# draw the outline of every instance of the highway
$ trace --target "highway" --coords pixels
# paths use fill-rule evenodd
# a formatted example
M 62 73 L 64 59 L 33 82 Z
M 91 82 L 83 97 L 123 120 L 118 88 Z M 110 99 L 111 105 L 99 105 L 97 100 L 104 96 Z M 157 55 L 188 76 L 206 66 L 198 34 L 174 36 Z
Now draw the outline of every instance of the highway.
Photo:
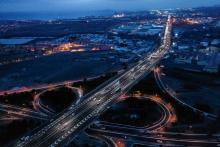
M 25 87 L 17 88 L 9 90 L 6 90 L 0 91 L 0 96 L 2 96 L 6 94 L 11 95 L 9 94 L 14 94 L 26 92 L 29 92 L 33 90 L 39 90 L 48 89 L 56 87 L 61 87 L 61 86 L 73 84 L 73 83 L 83 81 L 83 79 L 79 79 L 81 80 L 75 80 L 69 81 L 59 82 L 51 84 L 46 84 L 30 87 Z M 91 77 L 86 80 L 90 80 L 100 77 L 98 76 L 94 76 L 96 77 Z
M 55 115 L 55 111 L 44 105 L 41 101 L 41 94 L 42 96 L 45 92 L 55 90 L 61 88 L 59 87 L 63 87 L 63 85 L 59 86 L 56 86 L 52 88 L 44 90 L 39 93 L 34 95 L 33 101 L 32 104 L 35 110 L 46 114 L 50 116 L 54 116 Z M 76 104 L 78 104 L 81 100 L 82 95 L 83 97 L 83 93 L 82 89 L 75 87 L 70 86 L 71 84 L 71 82 L 68 86 L 66 83 L 66 86 L 64 86 L 72 90 L 72 92 L 76 94 L 77 95 L 77 99 Z
M 27 137 L 29 139 L 21 139 L 16 142 L 14 146 L 23 147 L 23 146 L 32 147 L 37 147 L 41 146 L 43 147 L 48 146 L 52 147 L 57 146 L 63 146 L 68 143 L 69 139 L 84 129 L 89 124 L 102 112 L 110 105 L 119 97 L 125 93 L 133 86 L 142 78 L 146 76 L 158 63 L 164 56 L 167 52 L 170 46 L 171 40 L 172 20 L 169 15 L 165 29 L 164 37 L 161 46 L 157 49 L 153 53 L 149 54 L 141 60 L 133 67 L 123 73 L 116 78 L 108 84 L 97 91 L 95 91 L 93 95 L 74 107 L 67 109 L 62 113 L 57 116 L 56 119 L 51 120 L 49 124 L 45 126 L 38 131 Z
M 208 145 L 211 146 L 215 146 L 220 145 L 220 134 L 215 134 L 211 136 L 209 136 L 209 134 L 204 133 L 202 134 L 178 132 L 162 132 L 165 131 L 160 129 L 160 125 L 156 125 L 158 126 L 153 128 L 152 130 L 150 126 L 138 127 L 131 126 L 120 124 L 118 124 L 106 122 L 97 122 L 90 126 L 86 131 L 95 135 L 96 134 L 112 138 L 122 138 L 131 141 L 137 142 L 141 142 L 147 144 L 155 144 L 159 145 L 162 144 L 168 146 L 175 146 L 179 145 L 184 146 L 184 145 L 197 146 L 204 146 Z M 166 124 L 170 125 L 168 124 L 169 120 L 168 119 Z M 170 111 L 168 107 L 166 111 Z M 155 124 L 159 123 L 160 122 L 156 122 Z
M 83 96 L 83 90 L 81 88 L 73 87 L 70 85 L 65 86 L 73 91 L 73 94 L 74 92 L 77 96 L 78 100 L 77 99 L 76 104 L 79 104 L 82 99 L 81 99 Z
M 91 132 L 91 134 L 86 132 L 87 131 L 85 131 L 87 135 L 92 138 L 103 141 L 104 143 L 105 141 L 105 144 L 109 147 L 117 147 L 116 143 L 115 143 L 111 137 L 107 137 L 102 135 L 96 134 L 92 134 Z
M 49 90 L 45 90 L 35 95 L 34 96 L 32 104 L 34 109 L 37 111 L 44 113 L 48 115 L 53 115 L 56 113 L 54 111 L 50 109 L 41 102 L 40 96 L 44 93 L 48 91 Z M 54 87 L 53 89 L 49 89 L 51 90 L 55 89 Z
M 24 108 L 12 105 L 6 104 L 0 104 L 0 112 L 3 112 L 9 115 L 13 115 L 15 117 L 19 117 L 17 118 L 21 117 L 36 118 L 34 119 L 48 120 L 49 118 L 49 116 L 43 113 L 39 112 L 26 108 Z
M 151 143 L 154 144 L 161 145 L 165 145 L 180 146 L 178 145 L 187 146 L 218 146 L 220 145 L 220 141 L 218 139 L 220 136 L 218 135 L 213 138 L 209 138 L 208 135 L 209 134 L 192 134 L 182 133 L 162 132 L 142 132 L 139 130 L 130 130 L 123 128 L 120 131 L 112 129 L 109 127 L 104 128 L 106 129 L 91 128 L 86 131 L 93 134 L 97 134 L 105 136 L 110 137 L 120 138 L 134 141 L 135 142 L 144 142 L 147 144 Z
M 39 93 L 34 96 L 34 99 L 32 103 L 35 110 L 30 109 L 13 105 L 0 103 L 0 112 L 4 113 L 7 115 L 3 115 L 0 120 L 13 120 L 25 118 L 31 118 L 43 120 L 48 120 L 53 116 L 55 115 L 54 111 L 50 109 L 41 103 L 40 99 L 40 95 L 49 90 L 45 90 Z M 70 86 L 66 86 L 69 88 L 75 93 L 76 93 L 78 99 L 76 103 L 79 103 L 83 94 L 83 91 L 79 88 L 72 87 Z M 55 87 L 55 88 L 48 89 L 51 90 L 59 88 L 60 87 Z M 10 115 L 11 117 L 7 116 Z
M 143 132 L 156 131 L 162 129 L 171 123 L 172 123 L 172 117 L 176 117 L 173 111 L 168 106 L 167 108 L 167 104 L 160 99 L 152 97 L 153 96 L 143 96 L 139 97 L 139 96 L 135 98 L 144 99 L 145 99 L 156 103 L 158 106 L 161 112 L 161 117 L 155 122 L 151 125 L 147 125 L 142 127 L 137 127 L 128 125 L 124 125 L 110 122 L 102 121 L 96 121 L 93 125 L 93 127 L 101 128 L 104 127 L 104 128 L 109 127 L 112 129 L 116 130 L 119 129 L 124 129 L 132 131 L 133 130 L 138 130 Z
M 160 67 L 158 67 L 154 69 L 154 77 L 157 84 L 160 89 L 165 93 L 167 93 L 170 97 L 174 99 L 179 103 L 184 106 L 194 111 L 194 112 L 198 112 L 211 119 L 216 119 L 217 117 L 216 115 L 209 113 L 205 112 L 194 107 L 184 102 L 179 98 L 176 95 L 175 91 L 171 89 L 171 88 L 164 84 L 162 80 L 161 79 L 161 71 Z

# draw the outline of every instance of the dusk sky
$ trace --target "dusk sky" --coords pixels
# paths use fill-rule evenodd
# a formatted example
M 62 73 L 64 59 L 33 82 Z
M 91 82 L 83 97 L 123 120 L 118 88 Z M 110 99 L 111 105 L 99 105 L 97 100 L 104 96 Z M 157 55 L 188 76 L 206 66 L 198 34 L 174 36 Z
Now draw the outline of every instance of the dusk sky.
M 20 12 L 35 11 L 71 11 L 81 11 L 102 10 L 106 9 L 117 10 L 143 10 L 147 9 L 168 8 L 177 8 L 190 7 L 205 6 L 209 6 L 213 5 L 220 4 L 220 0 L 0 0 L 0 11 L 3 12 L 15 12 L 22 11 Z

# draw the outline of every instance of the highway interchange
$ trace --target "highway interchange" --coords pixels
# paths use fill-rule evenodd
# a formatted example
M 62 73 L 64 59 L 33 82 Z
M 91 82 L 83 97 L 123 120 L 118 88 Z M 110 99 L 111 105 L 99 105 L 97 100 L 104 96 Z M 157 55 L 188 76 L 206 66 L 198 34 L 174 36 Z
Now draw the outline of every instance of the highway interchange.
M 12 121 L 14 117 L 14 119 L 22 118 L 26 117 L 31 118 L 43 120 L 47 120 L 49 119 L 48 115 L 45 114 L 40 112 L 35 111 L 31 109 L 20 107 L 12 105 L 6 104 L 0 104 L 0 112 L 2 112 L 6 113 L 6 114 L 11 116 L 10 118 Z M 4 118 L 3 116 L 2 120 Z
M 160 130 L 162 129 L 170 123 L 172 123 L 174 119 L 172 118 L 175 117 L 175 113 L 172 108 L 160 98 L 158 97 L 148 96 L 148 95 L 146 96 L 135 96 L 135 98 L 139 99 L 143 99 L 154 102 L 156 104 L 157 104 L 158 109 L 160 110 L 161 116 L 157 121 L 152 124 L 147 125 L 142 127 L 137 127 L 129 125 L 124 125 L 110 122 L 102 121 L 95 121 L 92 126 L 99 128 L 105 127 L 109 127 L 112 129 L 116 129 L 116 131 L 118 127 L 120 129 L 123 128 L 129 130 L 129 129 L 131 130 L 133 129 L 144 132 L 147 131 L 147 132 L 151 131 Z M 128 96 L 126 96 L 125 99 L 130 97 Z M 124 97 L 123 98 L 124 100 Z
M 167 52 L 170 46 L 171 40 L 172 20 L 169 15 L 166 26 L 163 40 L 162 45 L 154 52 L 149 54 L 141 60 L 136 65 L 119 76 L 100 89 L 94 92 L 94 94 L 89 97 L 85 100 L 79 104 L 71 107 L 67 109 L 56 117 L 55 119 L 51 119 L 49 124 L 30 135 L 25 137 L 25 139 L 21 139 L 15 143 L 15 146 L 21 147 L 24 146 L 32 147 L 43 146 L 51 146 L 49 147 L 66 145 L 69 139 L 78 133 L 89 124 L 103 111 L 119 97 L 125 93 L 135 84 L 142 78 L 148 74 L 153 68 L 164 56 Z
M 177 120 L 172 119 L 176 117 L 175 114 L 169 106 L 164 102 L 157 98 L 153 96 L 145 95 L 147 96 L 135 97 L 138 98 L 142 98 L 150 100 L 156 102 L 160 107 L 164 107 L 162 109 L 162 118 L 161 118 L 152 125 L 143 127 L 137 127 L 121 124 L 105 122 L 101 122 L 97 121 L 87 129 L 86 130 L 87 134 L 100 135 L 105 136 L 111 138 L 115 138 L 124 139 L 128 142 L 133 142 L 133 144 L 138 143 L 136 142 L 147 145 L 147 146 L 151 145 L 178 146 L 218 146 L 220 142 L 219 141 L 220 135 L 216 134 L 214 135 L 210 138 L 208 134 L 205 133 L 201 134 L 190 133 L 168 132 L 164 132 L 163 128 L 165 128 Z
M 216 119 L 217 117 L 216 115 L 209 113 L 203 111 L 191 106 L 192 105 L 187 104 L 184 102 L 180 100 L 181 99 L 177 97 L 175 91 L 171 89 L 171 88 L 164 84 L 162 80 L 161 79 L 161 73 L 162 75 L 160 67 L 158 67 L 154 69 L 154 76 L 157 84 L 161 90 L 169 95 L 179 103 L 184 106 L 188 107 L 189 108 L 195 112 L 198 112 L 211 119 Z
M 53 84 L 9 90 L 10 91 L 0 91 L 0 95 L 21 93 L 24 92 L 29 92 L 33 90 L 41 91 L 40 93 L 36 93 L 32 102 L 34 110 L 7 104 L 0 104 L 0 112 L 6 113 L 0 117 L 0 121 L 17 120 L 24 118 L 28 118 L 41 120 L 49 122 L 45 125 L 37 128 L 15 142 L 14 142 L 13 146 L 21 147 L 25 146 L 29 147 L 48 146 L 52 147 L 57 146 L 64 146 L 69 144 L 80 132 L 85 130 L 86 134 L 91 137 L 105 142 L 107 146 L 117 147 L 122 146 L 118 143 L 123 143 L 123 140 L 134 142 L 131 144 L 142 144 L 148 146 L 156 146 L 160 145 L 169 146 L 220 146 L 220 135 L 216 134 L 210 138 L 209 134 L 203 133 L 204 134 L 169 132 L 164 132 L 164 129 L 176 121 L 175 111 L 171 107 L 161 100 L 154 96 L 145 95 L 140 97 L 156 102 L 161 110 L 161 118 L 152 124 L 142 127 L 138 127 L 101 121 L 92 121 L 119 99 L 128 96 L 124 95 L 136 84 L 153 70 L 155 80 L 160 90 L 167 94 L 172 98 L 185 107 L 202 114 L 207 118 L 214 120 L 217 116 L 197 109 L 185 103 L 178 98 L 173 90 L 163 83 L 161 79 L 162 72 L 161 71 L 162 66 L 160 67 L 156 67 L 161 59 L 165 56 L 171 44 L 172 18 L 169 16 L 166 24 L 164 36 L 162 39 L 161 46 L 152 52 L 149 53 L 144 57 L 135 65 L 97 87 L 95 90 L 84 96 L 82 90 L 71 86 L 75 81 L 66 81 Z M 41 101 L 41 95 L 50 90 L 55 90 L 64 86 L 73 90 L 72 91 L 76 93 L 79 99 L 64 111 L 57 115 L 56 115 L 54 111 L 46 106 Z
M 1 121 L 14 120 L 19 120 L 27 118 L 40 120 L 44 121 L 48 121 L 51 117 L 55 116 L 55 111 L 46 106 L 41 102 L 41 95 L 50 90 L 54 90 L 59 89 L 59 88 L 64 86 L 72 90 L 77 96 L 77 101 L 73 104 L 78 104 L 81 100 L 82 94 L 83 96 L 83 91 L 79 88 L 73 87 L 69 85 L 72 83 L 69 83 L 65 82 L 65 85 L 56 85 L 53 87 L 51 87 L 51 84 L 49 89 L 44 89 L 44 86 L 43 89 L 38 88 L 38 90 L 42 90 L 42 91 L 38 93 L 36 92 L 34 93 L 33 102 L 32 100 L 33 109 L 29 108 L 22 107 L 20 106 L 12 105 L 4 103 L 0 103 L 0 109 L 1 115 L 0 119 Z M 26 92 L 30 92 L 31 90 L 29 91 L 24 91 Z M 16 93 L 19 93 L 17 90 Z M 36 90 L 35 88 L 34 90 Z

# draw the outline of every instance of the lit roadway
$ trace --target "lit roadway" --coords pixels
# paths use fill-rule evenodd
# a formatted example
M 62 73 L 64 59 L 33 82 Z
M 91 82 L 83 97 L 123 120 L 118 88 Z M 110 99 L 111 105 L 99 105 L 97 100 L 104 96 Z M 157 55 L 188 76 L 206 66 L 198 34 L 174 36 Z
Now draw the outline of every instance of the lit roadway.
M 42 103 L 40 98 L 41 96 L 42 95 L 48 91 L 56 90 L 57 89 L 61 87 L 63 87 L 63 85 L 59 86 L 55 86 L 55 87 L 44 90 L 41 92 L 35 95 L 33 99 L 34 99 L 32 103 L 34 108 L 34 109 L 38 111 L 46 114 L 52 116 L 54 116 L 55 111 L 46 106 Z M 72 90 L 74 94 L 75 92 L 76 94 L 78 99 L 76 103 L 77 105 L 81 100 L 82 95 L 83 97 L 83 93 L 82 89 L 74 87 L 71 86 L 72 83 L 68 83 L 70 84 L 64 84 L 67 86 L 64 86 Z
M 34 101 L 32 102 L 35 110 L 29 109 L 30 108 L 21 107 L 13 105 L 6 104 L 0 103 L 0 112 L 6 113 L 7 114 L 2 116 L 1 115 L 0 120 L 14 120 L 24 118 L 31 118 L 43 120 L 48 120 L 53 116 L 54 116 L 53 110 L 51 110 L 46 106 L 41 103 L 40 99 L 40 95 L 41 95 L 49 90 L 47 89 L 34 96 Z M 78 99 L 76 103 L 77 104 L 79 103 L 83 94 L 83 91 L 79 88 L 72 87 L 68 85 L 66 87 L 70 88 L 73 92 L 77 94 Z M 48 89 L 50 90 L 58 89 L 60 87 L 57 87 L 53 88 Z M 35 111 L 36 110 L 38 111 Z
M 9 115 L 13 115 L 14 117 L 12 118 L 22 117 L 26 117 L 39 119 L 44 120 L 48 120 L 49 116 L 48 118 L 48 115 L 45 114 L 40 112 L 35 111 L 31 109 L 20 107 L 12 105 L 6 104 L 1 104 L 0 102 L 0 112 L 4 112 Z
M 172 119 L 173 112 L 172 111 L 166 103 L 162 103 L 159 99 L 155 99 L 154 97 L 147 96 L 149 97 L 142 97 L 150 100 L 155 102 L 162 108 L 163 112 L 162 118 L 158 121 L 149 126 L 138 127 L 121 124 L 99 121 L 96 122 L 87 129 L 86 128 L 86 133 L 91 134 L 94 136 L 98 135 L 99 136 L 105 136 L 106 138 L 110 138 L 125 139 L 130 142 L 139 143 L 150 145 L 155 145 L 160 146 L 158 145 L 169 146 L 187 146 L 185 145 L 194 146 L 216 146 L 220 145 L 220 134 L 215 134 L 211 136 L 208 134 L 203 133 L 203 134 L 186 133 L 170 132 L 163 132 L 163 128 L 170 125 L 173 122 Z
M 79 104 L 71 107 L 66 110 L 58 115 L 56 119 L 50 121 L 50 123 L 37 131 L 33 132 L 30 136 L 26 137 L 26 139 L 19 139 L 14 145 L 20 147 L 24 146 L 31 147 L 36 147 L 43 146 L 41 147 L 50 146 L 50 147 L 57 146 L 62 146 L 67 145 L 71 138 L 84 128 L 95 119 L 97 115 L 98 115 L 103 111 L 119 97 L 126 92 L 142 78 L 148 74 L 156 65 L 163 57 L 167 52 L 170 46 L 171 41 L 171 37 L 172 21 L 171 17 L 169 15 L 165 30 L 163 41 L 161 46 L 156 50 L 153 53 L 149 54 L 140 61 L 135 66 L 123 73 L 113 80 L 98 90 L 95 91 L 94 94 L 89 97 L 85 100 Z
M 50 109 L 41 102 L 40 96 L 44 93 L 48 91 L 48 90 L 45 90 L 39 93 L 34 96 L 32 104 L 35 110 L 40 111 L 38 112 L 42 112 L 49 115 L 54 115 L 54 111 Z M 48 89 L 50 90 L 54 90 L 55 88 L 51 89 Z
M 135 130 L 142 132 L 157 131 L 158 131 L 164 128 L 168 125 L 172 123 L 173 121 L 173 116 L 176 117 L 174 113 L 171 108 L 170 109 L 168 105 L 167 107 L 167 103 L 166 103 L 159 98 L 158 98 L 151 96 L 134 96 L 137 98 L 142 99 L 146 99 L 155 103 L 159 106 L 157 107 L 160 108 L 161 116 L 158 120 L 151 125 L 144 126 L 142 127 L 138 127 L 127 125 L 119 124 L 110 122 L 102 121 L 96 121 L 92 126 L 95 128 L 100 128 L 104 127 L 104 128 L 108 127 L 112 129 L 113 130 L 121 129 L 130 130 L 130 131 L 134 129 Z M 125 97 L 126 98 L 130 96 Z
M 139 130 L 131 129 L 130 130 L 124 127 L 119 128 L 116 131 L 114 127 L 111 128 L 110 126 L 103 125 L 104 129 L 95 128 L 91 128 L 86 132 L 88 133 L 102 135 L 108 137 L 118 138 L 130 140 L 134 141 L 135 143 L 140 142 L 148 144 L 146 145 L 153 144 L 160 145 L 179 146 L 198 146 L 196 147 L 203 146 L 220 146 L 220 141 L 218 141 L 219 135 L 212 136 L 212 138 L 209 138 L 208 134 L 194 134 L 184 133 L 164 132 L 144 132 Z
M 14 94 L 26 92 L 29 92 L 33 90 L 39 90 L 48 89 L 52 88 L 59 87 L 72 84 L 76 82 L 79 82 L 83 80 L 84 79 L 80 79 L 80 80 L 67 81 L 55 83 L 46 85 L 45 84 L 31 87 L 25 87 L 17 88 L 9 90 L 0 91 L 0 96 L 4 96 L 6 94 L 11 95 L 9 94 Z M 96 78 L 99 76 L 94 76 L 96 77 L 91 77 L 86 80 L 91 80 Z
M 184 106 L 194 111 L 194 112 L 198 112 L 211 119 L 216 119 L 217 117 L 216 115 L 209 113 L 205 112 L 194 107 L 184 102 L 179 98 L 176 95 L 175 91 L 170 88 L 166 85 L 165 85 L 161 79 L 161 69 L 158 67 L 154 69 L 154 77 L 156 81 L 157 84 L 161 90 L 165 93 L 166 93 L 173 98 L 179 103 Z

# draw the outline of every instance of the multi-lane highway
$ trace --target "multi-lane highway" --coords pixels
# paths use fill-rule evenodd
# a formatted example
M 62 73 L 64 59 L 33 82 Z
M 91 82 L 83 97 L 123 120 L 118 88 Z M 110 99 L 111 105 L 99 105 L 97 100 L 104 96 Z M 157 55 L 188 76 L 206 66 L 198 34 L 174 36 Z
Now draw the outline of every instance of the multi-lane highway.
M 91 123 L 94 118 L 103 111 L 119 97 L 126 92 L 135 84 L 142 78 L 150 72 L 153 68 L 163 57 L 167 52 L 170 46 L 171 41 L 171 37 L 172 21 L 171 17 L 169 15 L 167 22 L 163 39 L 161 46 L 152 53 L 149 54 L 141 60 L 134 66 L 120 75 L 112 81 L 103 87 L 94 92 L 95 93 L 79 104 L 71 107 L 60 114 L 55 119 L 50 121 L 50 123 L 42 128 L 35 132 L 26 139 L 25 140 L 21 139 L 17 141 L 15 145 L 20 147 L 25 146 L 29 147 L 50 146 L 50 147 L 57 146 L 61 146 L 66 144 L 70 138 L 76 134 L 84 128 L 90 123 Z

